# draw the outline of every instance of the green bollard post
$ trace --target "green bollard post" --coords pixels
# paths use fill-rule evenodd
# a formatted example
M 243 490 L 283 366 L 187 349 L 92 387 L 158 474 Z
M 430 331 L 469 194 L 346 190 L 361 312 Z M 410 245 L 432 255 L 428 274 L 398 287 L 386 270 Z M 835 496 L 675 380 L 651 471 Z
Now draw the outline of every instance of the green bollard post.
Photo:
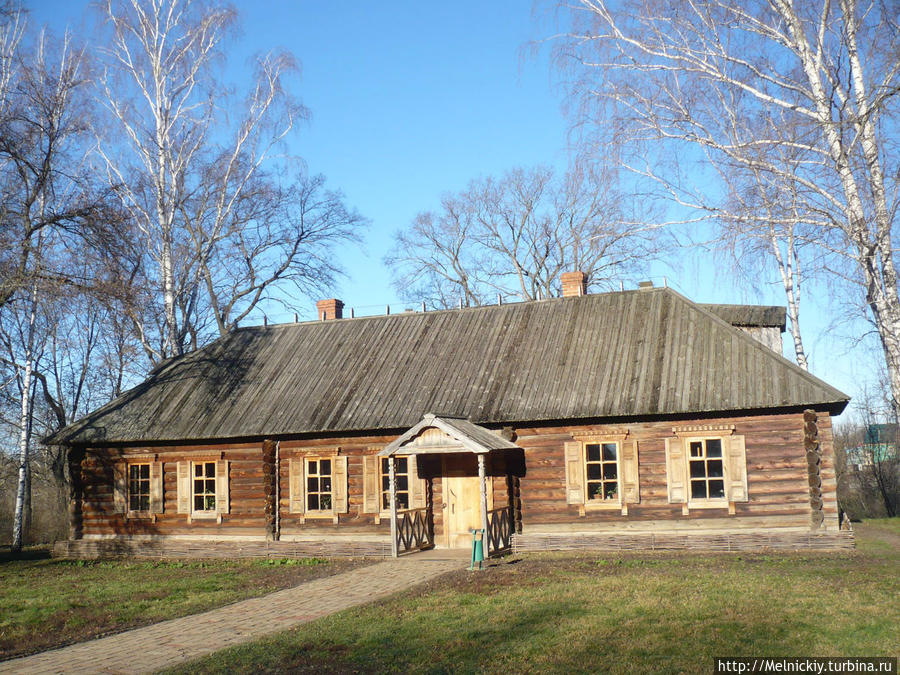
M 484 554 L 483 543 L 483 539 L 484 529 L 472 529 L 473 538 L 471 563 L 470 566 L 470 571 L 474 571 L 476 561 L 478 564 L 478 569 L 483 569 Z

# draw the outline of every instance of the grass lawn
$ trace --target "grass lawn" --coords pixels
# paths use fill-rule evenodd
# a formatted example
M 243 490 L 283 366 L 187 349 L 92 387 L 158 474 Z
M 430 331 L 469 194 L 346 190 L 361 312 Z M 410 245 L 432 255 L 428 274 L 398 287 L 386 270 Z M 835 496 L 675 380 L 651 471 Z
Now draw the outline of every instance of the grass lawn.
M 46 551 L 31 551 L 21 560 L 0 559 L 0 658 L 34 652 L 108 633 L 195 613 L 297 584 L 303 581 L 339 572 L 360 564 L 361 560 L 320 560 L 184 561 L 64 561 L 48 559 Z
M 484 572 L 457 571 L 415 591 L 379 603 L 340 613 L 248 645 L 224 650 L 174 672 L 446 672 L 547 673 L 597 672 L 710 673 L 714 656 L 898 656 L 900 646 L 900 519 L 859 524 L 857 528 L 858 551 L 852 554 L 656 555 L 635 556 L 534 554 L 500 563 Z

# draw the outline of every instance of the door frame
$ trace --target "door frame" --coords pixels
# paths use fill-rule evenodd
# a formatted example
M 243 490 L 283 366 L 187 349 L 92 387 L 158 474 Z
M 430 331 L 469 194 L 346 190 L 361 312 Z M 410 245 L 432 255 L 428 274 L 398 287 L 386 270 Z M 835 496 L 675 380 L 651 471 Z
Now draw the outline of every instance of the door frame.
M 440 538 L 442 548 L 450 549 L 450 532 L 449 525 L 450 497 L 446 478 L 451 477 L 447 467 L 447 453 L 441 456 L 441 478 L 443 513 L 442 518 L 442 532 Z M 487 508 L 489 512 L 494 509 L 493 484 L 493 477 L 488 472 L 485 477 L 485 482 L 487 497 Z M 480 484 L 478 494 L 477 512 L 481 515 Z M 454 469 L 454 477 L 469 477 L 468 474 L 458 474 Z M 476 473 L 471 477 L 478 481 L 477 468 Z

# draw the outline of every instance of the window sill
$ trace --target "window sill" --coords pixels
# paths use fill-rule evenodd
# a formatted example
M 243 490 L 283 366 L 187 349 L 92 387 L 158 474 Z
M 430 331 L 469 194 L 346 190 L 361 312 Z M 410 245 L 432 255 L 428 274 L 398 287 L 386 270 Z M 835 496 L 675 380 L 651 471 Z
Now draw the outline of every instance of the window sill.
M 148 511 L 127 511 L 126 514 L 126 518 L 130 520 L 155 520 L 155 514 Z
M 621 501 L 614 501 L 610 500 L 604 501 L 597 500 L 595 501 L 589 501 L 585 503 L 585 511 L 618 511 L 622 509 L 622 505 Z
M 219 515 L 216 511 L 201 511 L 199 512 L 192 512 L 190 516 L 192 520 L 210 520 L 217 519 Z
M 332 511 L 316 511 L 312 512 L 308 511 L 303 514 L 305 519 L 333 519 L 335 515 Z
M 693 502 L 689 501 L 686 506 L 690 509 L 729 509 L 729 502 L 726 500 L 718 500 L 720 501 L 708 502 Z

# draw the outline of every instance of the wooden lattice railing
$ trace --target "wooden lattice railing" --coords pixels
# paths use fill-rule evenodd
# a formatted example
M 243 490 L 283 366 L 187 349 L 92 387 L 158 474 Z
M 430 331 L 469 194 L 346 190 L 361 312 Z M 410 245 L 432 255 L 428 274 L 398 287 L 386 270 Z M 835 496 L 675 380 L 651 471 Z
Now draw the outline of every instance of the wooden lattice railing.
M 512 514 L 509 506 L 504 508 L 496 509 L 488 512 L 487 554 L 499 553 L 511 549 L 512 527 Z
M 434 543 L 434 534 L 432 512 L 430 507 L 415 509 L 410 509 L 397 512 L 397 552 L 402 553 L 432 547 Z

